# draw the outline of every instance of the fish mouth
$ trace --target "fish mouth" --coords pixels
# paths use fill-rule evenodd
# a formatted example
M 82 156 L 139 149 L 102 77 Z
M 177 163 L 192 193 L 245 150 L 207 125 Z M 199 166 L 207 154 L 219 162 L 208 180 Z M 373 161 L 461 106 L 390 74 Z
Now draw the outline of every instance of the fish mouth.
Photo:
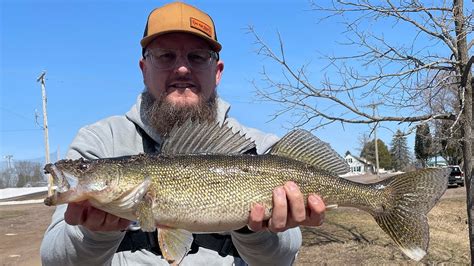
M 45 165 L 44 172 L 46 174 L 51 174 L 53 178 L 53 182 L 55 186 L 53 195 L 48 196 L 44 201 L 45 205 L 49 206 L 53 206 L 74 201 L 78 198 L 77 188 L 78 182 L 78 178 L 72 174 L 60 169 L 59 167 L 54 164 L 49 164 Z
M 62 170 L 54 164 L 47 164 L 44 169 L 44 173 L 47 174 L 51 174 L 53 178 L 54 185 L 56 185 L 56 191 L 62 193 L 72 189 L 76 189 L 78 182 L 78 178 L 70 173 L 66 171 Z

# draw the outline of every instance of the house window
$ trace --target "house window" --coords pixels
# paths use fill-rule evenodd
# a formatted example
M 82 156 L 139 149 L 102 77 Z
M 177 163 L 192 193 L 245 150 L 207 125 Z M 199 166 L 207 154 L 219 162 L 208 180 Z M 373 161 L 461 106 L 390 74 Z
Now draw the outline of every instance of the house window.
M 352 163 L 352 158 L 349 158 L 345 160 L 349 163 Z

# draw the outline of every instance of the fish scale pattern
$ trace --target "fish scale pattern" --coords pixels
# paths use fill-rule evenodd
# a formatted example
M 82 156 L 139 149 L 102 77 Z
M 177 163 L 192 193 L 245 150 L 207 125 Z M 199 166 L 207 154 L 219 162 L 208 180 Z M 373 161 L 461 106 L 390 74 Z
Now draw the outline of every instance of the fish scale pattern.
M 356 206 L 360 208 L 370 208 L 370 205 L 376 205 L 378 200 L 374 193 L 379 192 L 369 186 L 356 183 L 343 179 L 301 162 L 273 155 L 256 156 L 248 155 L 233 156 L 229 155 L 188 155 L 161 157 L 158 161 L 143 163 L 148 166 L 143 170 L 151 175 L 156 197 L 154 206 L 158 223 L 165 225 L 200 231 L 215 231 L 219 225 L 226 226 L 230 223 L 239 228 L 246 224 L 251 206 L 256 203 L 261 203 L 270 210 L 272 206 L 272 192 L 275 187 L 282 185 L 288 181 L 293 181 L 298 184 L 305 196 L 311 193 L 321 194 L 327 204 L 337 204 L 345 206 Z M 364 196 L 371 196 L 368 201 Z M 167 217 L 164 213 L 172 214 Z M 153 160 L 152 156 L 147 160 Z M 177 219 L 176 213 L 180 213 Z

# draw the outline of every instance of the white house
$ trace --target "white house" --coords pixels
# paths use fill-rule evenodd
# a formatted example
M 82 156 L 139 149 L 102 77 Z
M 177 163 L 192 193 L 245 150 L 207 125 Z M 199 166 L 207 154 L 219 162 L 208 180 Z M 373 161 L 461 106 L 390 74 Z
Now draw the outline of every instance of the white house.
M 364 159 L 365 158 L 360 158 L 353 155 L 348 151 L 347 151 L 345 156 L 345 160 L 348 164 L 350 168 L 350 172 L 348 174 L 354 175 L 370 173 L 374 173 L 374 167 L 372 163 Z

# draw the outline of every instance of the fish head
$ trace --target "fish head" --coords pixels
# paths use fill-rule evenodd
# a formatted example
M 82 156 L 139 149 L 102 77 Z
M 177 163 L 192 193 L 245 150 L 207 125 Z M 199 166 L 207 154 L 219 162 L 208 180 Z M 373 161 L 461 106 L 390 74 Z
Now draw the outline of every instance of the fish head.
M 112 201 L 121 196 L 123 192 L 131 189 L 127 183 L 121 182 L 121 178 L 122 172 L 119 164 L 108 163 L 100 160 L 85 160 L 81 158 L 77 160 L 61 160 L 55 163 L 47 164 L 44 169 L 46 173 L 52 175 L 56 187 L 54 195 L 48 197 L 45 201 L 45 205 L 57 205 L 65 203 L 76 202 L 86 200 L 92 200 L 103 204 Z

